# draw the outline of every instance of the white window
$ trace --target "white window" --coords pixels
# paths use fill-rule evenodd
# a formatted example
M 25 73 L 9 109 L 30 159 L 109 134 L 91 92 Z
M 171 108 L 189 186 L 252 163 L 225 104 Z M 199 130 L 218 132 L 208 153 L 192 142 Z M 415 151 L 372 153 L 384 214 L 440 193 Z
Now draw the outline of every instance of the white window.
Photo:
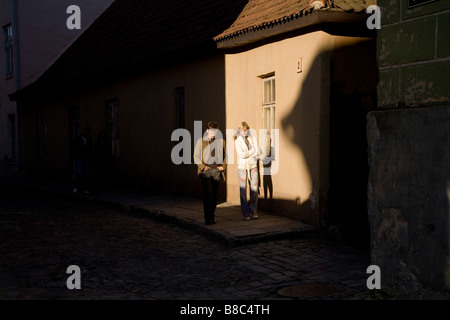
M 274 153 L 274 134 L 273 130 L 275 129 L 275 97 L 276 99 L 275 91 L 275 76 L 272 76 L 263 78 L 263 129 L 267 130 L 266 132 L 267 136 L 264 142 L 263 147 L 264 152 L 267 157 L 271 157 Z
M 10 24 L 3 27 L 4 46 L 5 54 L 5 76 L 6 78 L 10 78 L 14 76 L 14 52 L 12 27 L 11 24 Z

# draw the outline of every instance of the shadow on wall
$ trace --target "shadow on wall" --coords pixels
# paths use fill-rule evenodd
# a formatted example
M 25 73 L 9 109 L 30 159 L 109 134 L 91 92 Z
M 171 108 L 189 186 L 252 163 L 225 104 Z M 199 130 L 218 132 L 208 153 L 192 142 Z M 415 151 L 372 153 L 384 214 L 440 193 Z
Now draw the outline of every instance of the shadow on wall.
M 377 74 L 375 40 L 370 40 L 326 51 L 317 56 L 305 78 L 299 96 L 290 113 L 281 120 L 282 130 L 289 133 L 290 141 L 303 155 L 312 180 L 312 193 L 306 201 L 299 199 L 295 201 L 276 200 L 270 205 L 294 211 L 301 220 L 313 220 L 329 233 L 330 237 L 337 239 L 364 240 L 368 244 L 370 232 L 367 214 L 367 197 L 368 165 L 366 131 L 366 114 L 376 106 L 376 90 Z M 317 83 L 330 75 L 330 87 L 317 92 Z M 277 188 L 269 182 L 268 187 Z M 320 110 L 316 110 L 314 106 L 320 106 Z M 315 127 L 318 122 L 319 128 Z

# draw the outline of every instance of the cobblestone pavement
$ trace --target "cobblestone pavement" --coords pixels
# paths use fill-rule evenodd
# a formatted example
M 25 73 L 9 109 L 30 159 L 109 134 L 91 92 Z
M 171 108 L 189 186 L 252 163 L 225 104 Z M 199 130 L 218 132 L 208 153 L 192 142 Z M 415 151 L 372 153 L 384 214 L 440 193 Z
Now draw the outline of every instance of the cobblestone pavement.
M 229 248 L 193 232 L 170 224 L 153 220 L 143 215 L 42 193 L 31 193 L 24 190 L 0 187 L 0 299 L 156 299 L 173 300 L 227 299 L 236 300 L 261 299 L 297 299 L 301 297 L 286 297 L 279 294 L 281 288 L 306 284 L 325 284 L 334 286 L 339 292 L 315 298 L 328 300 L 353 299 L 373 299 L 373 294 L 366 288 L 366 270 L 370 263 L 369 252 L 344 243 L 330 242 L 320 237 L 266 241 Z M 81 270 L 81 290 L 69 290 L 65 284 L 69 276 L 66 272 L 69 265 L 78 265 Z

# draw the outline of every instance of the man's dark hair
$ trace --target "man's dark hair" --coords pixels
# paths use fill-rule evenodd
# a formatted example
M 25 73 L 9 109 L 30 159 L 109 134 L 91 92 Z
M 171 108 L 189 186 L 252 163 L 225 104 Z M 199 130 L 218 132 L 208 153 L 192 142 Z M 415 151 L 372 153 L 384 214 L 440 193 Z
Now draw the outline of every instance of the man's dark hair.
M 208 121 L 207 128 L 208 129 L 218 129 L 218 124 L 214 121 L 210 121 L 209 123 Z

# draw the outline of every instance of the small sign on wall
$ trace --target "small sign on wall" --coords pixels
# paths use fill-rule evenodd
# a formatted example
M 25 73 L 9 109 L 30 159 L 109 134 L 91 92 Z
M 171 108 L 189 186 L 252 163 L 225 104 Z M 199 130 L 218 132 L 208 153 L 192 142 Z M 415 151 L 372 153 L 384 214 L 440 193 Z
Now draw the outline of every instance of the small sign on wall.
M 429 3 L 437 1 L 438 0 L 408 0 L 408 9 L 411 8 L 412 8 Z
M 302 73 L 303 69 L 303 58 L 301 57 L 300 56 L 297 60 L 297 73 Z

